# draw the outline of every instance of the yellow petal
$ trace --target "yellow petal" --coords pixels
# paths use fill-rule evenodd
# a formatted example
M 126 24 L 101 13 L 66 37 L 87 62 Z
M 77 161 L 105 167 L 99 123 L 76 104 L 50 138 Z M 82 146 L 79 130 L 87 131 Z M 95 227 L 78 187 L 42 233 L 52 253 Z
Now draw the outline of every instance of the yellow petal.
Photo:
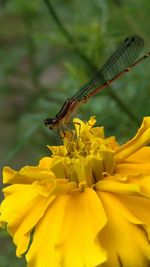
M 115 159 L 116 162 L 120 162 L 127 158 L 139 150 L 145 145 L 149 144 L 150 142 L 150 117 L 145 117 L 140 128 L 137 133 L 131 140 L 117 148 L 116 150 Z
M 135 183 L 125 183 L 116 181 L 108 180 L 104 180 L 97 182 L 95 186 L 96 190 L 107 192 L 108 192 L 130 195 L 140 195 L 141 197 L 145 196 L 146 197 L 143 193 L 140 188 L 140 185 Z
M 89 136 L 89 131 L 93 126 L 96 122 L 95 116 L 91 117 L 90 120 L 86 123 L 85 123 L 81 120 L 77 118 L 74 118 L 73 121 L 76 131 L 77 138 L 79 138 L 79 137 L 84 135 L 85 138 Z
M 53 155 L 54 157 L 54 155 L 58 155 L 64 157 L 66 156 L 67 152 L 67 150 L 65 146 L 47 146 L 51 151 Z M 52 161 L 52 158 L 51 159 Z
M 149 175 L 150 173 L 150 166 L 149 162 L 141 163 L 134 163 L 136 162 L 131 163 L 126 161 L 125 163 L 118 164 L 115 169 L 115 173 L 118 174 L 126 175 L 127 176 L 136 176 Z
M 3 172 L 3 183 L 8 183 L 12 184 L 14 183 L 25 184 L 29 184 L 35 181 L 39 180 L 48 179 L 53 177 L 54 179 L 54 175 L 52 171 L 51 170 L 47 170 L 36 166 L 26 166 L 22 168 L 21 167 L 20 171 L 15 171 L 13 170 L 9 167 L 4 167 Z
M 65 217 L 65 221 L 62 233 L 60 239 L 60 243 L 59 247 L 61 251 L 61 256 L 64 257 L 64 266 L 68 267 L 72 266 L 73 267 L 92 267 L 96 265 L 100 264 L 106 260 L 106 253 L 101 246 L 97 239 L 97 235 L 99 231 L 103 228 L 107 220 L 100 200 L 92 189 L 86 188 L 84 192 L 81 193 L 77 191 L 71 194 L 67 203 Z
M 54 160 L 53 158 L 53 163 L 51 167 L 51 169 L 57 178 L 66 179 L 68 178 L 68 167 L 70 163 L 70 159 L 68 157 L 64 157 L 63 159 L 63 157 L 55 156 Z
M 10 167 L 7 166 L 3 168 L 3 183 L 10 183 L 14 181 L 12 180 L 16 180 L 15 179 L 17 172 L 10 168 Z
M 50 157 L 46 157 L 42 158 L 39 162 L 39 167 L 46 169 L 50 169 L 53 159 Z
M 144 229 L 145 228 L 141 229 L 141 227 L 137 227 L 136 223 L 141 221 L 137 218 L 136 221 L 133 213 L 129 210 L 127 214 L 128 205 L 126 209 L 120 206 L 116 198 L 113 194 L 105 193 L 99 193 L 100 197 L 102 201 L 104 208 L 107 213 L 108 222 L 106 226 L 102 230 L 99 235 L 100 241 L 106 250 L 108 254 L 108 261 L 101 266 L 106 267 L 113 267 L 111 266 L 120 267 L 118 266 L 131 267 L 135 266 L 138 267 L 148 267 L 147 263 L 150 258 L 150 245 Z
M 126 161 L 132 163 L 149 163 L 150 155 L 150 148 L 149 146 L 145 146 L 143 147 L 135 153 L 129 157 L 128 157 Z
M 135 183 L 139 185 L 141 190 L 141 192 L 149 197 L 150 197 L 150 175 L 146 176 L 147 175 L 140 175 L 138 176 L 128 176 L 128 182 L 133 183 Z
M 13 236 L 13 240 L 17 247 L 17 256 L 21 256 L 27 249 L 29 243 L 30 237 L 31 232 L 33 228 L 43 215 L 46 209 L 49 204 L 54 198 L 54 196 L 48 199 L 36 194 L 36 193 L 32 188 L 32 186 L 28 185 L 13 185 L 4 189 L 5 199 L 2 203 L 0 209 L 1 214 L 0 219 L 1 223 L 6 221 L 9 233 Z
M 106 223 L 106 217 L 101 204 L 100 200 L 92 189 L 87 189 L 83 192 L 76 191 L 69 195 L 62 195 L 55 200 L 45 214 L 43 218 L 35 229 L 32 243 L 27 255 L 28 267 L 43 267 L 48 266 L 61 267 L 62 265 L 66 267 L 91 267 L 100 264 L 106 260 L 106 254 L 105 252 L 98 242 L 97 237 L 98 232 L 103 228 Z
M 125 174 L 128 176 L 146 176 L 150 175 L 150 166 L 149 162 L 150 156 L 150 147 L 144 147 L 138 151 L 125 160 L 124 162 L 116 165 L 115 169 L 115 173 L 121 174 Z
M 63 223 L 65 224 L 64 220 L 64 216 L 66 205 L 66 201 L 68 200 L 68 196 L 66 195 L 62 195 L 58 197 L 57 197 L 52 204 L 47 210 L 44 215 L 44 216 L 39 222 L 36 227 L 34 231 L 33 240 L 29 250 L 27 254 L 26 253 L 26 258 L 28 263 L 28 267 L 46 267 L 50 266 L 57 267 L 61 267 L 60 264 L 60 257 L 58 257 L 57 247 L 63 228 Z
M 17 185 L 12 185 L 5 188 L 3 190 L 5 197 L 5 198 L 1 204 L 0 209 L 1 215 L 1 219 L 2 217 L 4 221 L 8 222 L 9 220 L 12 216 L 15 210 L 22 207 L 22 206 L 26 205 L 27 202 L 31 200 L 37 195 L 35 191 L 34 192 L 30 185 L 21 185 L 15 184 Z
M 143 225 L 150 225 L 150 218 L 149 214 L 150 208 L 150 200 L 146 198 L 138 196 L 133 196 L 135 197 L 130 196 L 120 195 L 119 198 L 122 204 L 126 206 L 130 212 L 140 220 L 143 222 Z
M 105 138 L 104 133 L 104 127 L 95 127 L 91 129 L 92 134 L 96 137 L 99 138 L 104 139 Z
M 49 196 L 54 190 L 56 187 L 56 179 L 48 179 L 50 180 L 37 181 L 35 182 L 31 185 L 34 191 L 38 193 L 36 194 L 38 194 L 45 197 Z

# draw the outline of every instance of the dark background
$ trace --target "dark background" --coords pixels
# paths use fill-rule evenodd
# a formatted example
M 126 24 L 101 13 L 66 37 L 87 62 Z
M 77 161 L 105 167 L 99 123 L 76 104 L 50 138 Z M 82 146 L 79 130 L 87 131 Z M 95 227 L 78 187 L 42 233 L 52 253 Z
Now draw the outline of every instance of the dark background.
M 131 34 L 139 34 L 145 41 L 145 47 L 142 54 L 150 50 L 150 0 L 88 0 L 84 1 L 78 0 L 55 0 L 51 1 L 45 0 L 24 1 L 16 0 L 0 0 L 0 143 L 0 159 L 1 169 L 5 164 L 17 169 L 22 166 L 36 164 L 41 157 L 50 155 L 46 145 L 54 145 L 60 142 L 57 133 L 52 133 L 42 124 L 45 118 L 52 117 L 57 113 L 64 101 L 76 91 L 91 76 L 95 69 L 100 67 L 124 38 Z M 141 124 L 143 116 L 149 116 L 150 110 L 149 100 L 150 92 L 150 59 L 145 62 L 117 81 L 113 85 L 94 97 L 86 104 L 81 107 L 77 115 L 84 120 L 88 120 L 91 115 L 97 115 L 97 125 L 104 125 L 106 136 L 116 135 L 119 142 L 121 143 L 131 138 Z M 3 230 L 0 234 L 0 267 L 21 267 L 25 266 L 24 260 L 16 259 L 15 254 L 15 248 L 6 234 Z

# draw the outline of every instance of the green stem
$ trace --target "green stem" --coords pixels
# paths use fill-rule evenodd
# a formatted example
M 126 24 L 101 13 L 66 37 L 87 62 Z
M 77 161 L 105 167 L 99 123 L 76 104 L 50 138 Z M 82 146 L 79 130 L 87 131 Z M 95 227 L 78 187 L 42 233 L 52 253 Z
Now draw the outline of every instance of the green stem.
M 86 65 L 94 74 L 97 70 L 97 69 L 93 64 L 91 60 L 83 53 L 77 45 L 74 38 L 66 29 L 60 20 L 57 14 L 50 1 L 48 0 L 43 0 L 47 7 L 51 16 L 52 16 L 59 29 L 68 41 L 72 46 L 74 51 L 86 64 Z M 138 116 L 135 115 L 127 104 L 111 89 L 112 90 L 108 90 L 108 92 L 111 98 L 113 98 L 120 108 L 122 110 L 132 119 L 134 123 L 139 125 L 140 122 Z
M 32 25 L 33 23 L 32 18 L 28 17 L 25 13 L 23 16 L 23 19 L 26 32 L 26 41 L 28 52 L 30 67 L 30 72 L 31 78 L 33 85 L 36 89 L 39 88 L 39 81 L 37 73 L 36 53 L 36 47 L 35 42 L 33 38 L 33 29 Z

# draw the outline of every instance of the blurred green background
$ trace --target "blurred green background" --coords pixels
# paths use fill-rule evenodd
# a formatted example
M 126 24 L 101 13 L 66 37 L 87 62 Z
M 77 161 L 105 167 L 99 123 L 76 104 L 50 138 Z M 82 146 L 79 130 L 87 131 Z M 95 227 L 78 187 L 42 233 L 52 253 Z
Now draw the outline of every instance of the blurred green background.
M 75 92 L 92 75 L 94 71 L 102 65 L 121 41 L 130 34 L 137 34 L 145 39 L 145 47 L 143 53 L 150 50 L 150 0 L 88 0 L 84 1 L 78 0 L 36 0 L 32 1 L 8 0 L 0 0 L 0 122 L 1 126 L 0 137 L 0 159 L 1 169 L 5 164 L 17 169 L 25 165 L 37 164 L 39 159 L 43 156 L 50 155 L 46 145 L 54 145 L 60 142 L 58 135 L 49 131 L 43 124 L 45 118 L 54 116 L 58 111 L 65 100 Z M 110 87 L 94 97 L 86 104 L 80 108 L 78 116 L 86 121 L 92 114 L 97 116 L 97 125 L 104 125 L 106 136 L 115 135 L 120 143 L 129 139 L 137 130 L 144 116 L 148 116 L 150 112 L 150 85 L 149 81 L 150 73 L 150 61 L 149 59 L 116 82 Z M 11 244 L 11 240 L 3 230 L 0 234 L 0 267 L 18 266 L 22 267 L 26 265 L 23 259 L 15 259 L 15 247 Z

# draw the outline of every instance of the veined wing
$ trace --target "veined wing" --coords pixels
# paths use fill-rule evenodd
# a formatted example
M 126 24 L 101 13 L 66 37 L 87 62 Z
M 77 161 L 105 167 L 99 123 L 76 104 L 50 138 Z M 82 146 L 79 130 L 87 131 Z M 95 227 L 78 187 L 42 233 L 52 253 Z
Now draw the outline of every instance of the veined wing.
M 102 67 L 94 76 L 90 81 L 85 84 L 72 96 L 70 100 L 75 100 L 79 102 L 83 99 L 90 93 L 107 82 L 111 80 L 120 73 L 124 71 L 127 67 L 134 63 L 136 59 L 140 53 L 144 45 L 144 40 L 140 37 L 136 35 L 132 35 L 128 37 L 123 41 L 112 55 L 106 62 Z

